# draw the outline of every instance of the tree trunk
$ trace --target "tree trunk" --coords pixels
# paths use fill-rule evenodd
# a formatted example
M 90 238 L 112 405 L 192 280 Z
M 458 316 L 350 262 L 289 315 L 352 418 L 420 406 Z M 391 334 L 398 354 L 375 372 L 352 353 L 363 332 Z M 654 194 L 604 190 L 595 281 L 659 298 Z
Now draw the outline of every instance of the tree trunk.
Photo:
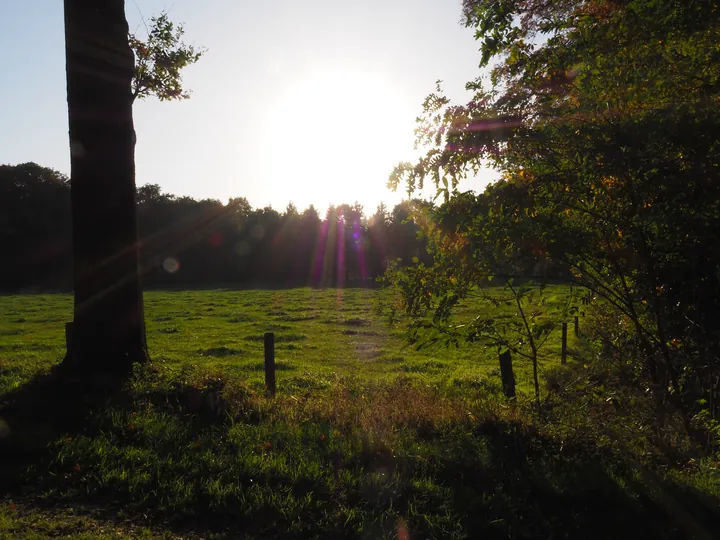
M 134 73 L 134 58 L 128 42 L 128 26 L 125 17 L 123 0 L 64 0 L 67 83 L 71 161 L 71 188 L 73 231 L 73 263 L 74 317 L 65 364 L 92 372 L 127 372 L 133 363 L 147 359 L 142 293 L 139 274 L 134 159 L 135 134 L 133 125 L 131 84 Z

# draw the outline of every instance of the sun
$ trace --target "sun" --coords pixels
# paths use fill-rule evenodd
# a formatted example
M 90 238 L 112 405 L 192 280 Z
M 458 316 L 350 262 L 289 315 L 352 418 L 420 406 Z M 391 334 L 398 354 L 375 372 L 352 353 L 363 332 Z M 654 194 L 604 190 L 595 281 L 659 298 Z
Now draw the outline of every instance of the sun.
M 320 208 L 333 204 L 360 202 L 370 214 L 378 202 L 396 198 L 386 187 L 387 178 L 394 164 L 403 159 L 412 151 L 414 118 L 413 110 L 384 78 L 378 74 L 349 70 L 335 70 L 309 74 L 289 86 L 267 117 L 264 134 L 265 174 L 277 197 L 293 201 L 300 209 L 312 204 Z

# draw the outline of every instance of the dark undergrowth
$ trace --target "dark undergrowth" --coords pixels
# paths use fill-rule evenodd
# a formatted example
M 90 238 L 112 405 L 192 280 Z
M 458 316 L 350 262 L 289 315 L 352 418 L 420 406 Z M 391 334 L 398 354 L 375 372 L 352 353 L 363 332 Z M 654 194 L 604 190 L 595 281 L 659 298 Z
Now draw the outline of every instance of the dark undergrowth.
M 327 389 L 297 390 L 270 398 L 256 393 L 227 373 L 187 370 L 178 375 L 156 367 L 139 368 L 124 385 L 41 376 L 1 399 L 6 436 L 2 439 L 0 477 L 5 502 L 0 513 L 0 533 L 17 536 L 25 530 L 50 535 L 67 531 L 66 518 L 57 516 L 58 507 L 93 517 L 85 526 L 73 520 L 69 535 L 91 534 L 97 523 L 112 523 L 116 535 L 147 536 L 382 538 L 401 537 L 405 530 L 414 538 L 587 538 L 712 538 L 719 519 L 715 462 L 685 438 L 653 428 L 652 418 L 639 413 L 642 404 L 592 394 L 601 375 L 578 366 L 548 377 L 553 390 L 546 401 L 545 418 L 540 422 L 524 402 L 508 403 L 484 386 L 462 399 L 445 396 L 432 387 L 407 378 L 373 383 L 337 377 Z

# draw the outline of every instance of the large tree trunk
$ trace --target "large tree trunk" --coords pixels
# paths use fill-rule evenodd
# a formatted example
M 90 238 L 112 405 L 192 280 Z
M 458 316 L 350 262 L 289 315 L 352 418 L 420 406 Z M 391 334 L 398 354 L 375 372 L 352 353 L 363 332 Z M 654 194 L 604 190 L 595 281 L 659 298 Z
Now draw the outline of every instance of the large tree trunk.
M 71 160 L 71 187 L 73 230 L 74 321 L 68 336 L 68 350 L 64 365 L 92 372 L 127 372 L 133 363 L 147 359 L 142 294 L 139 272 L 136 207 L 135 202 L 134 134 L 131 85 L 134 72 L 134 58 L 128 43 L 128 26 L 125 17 L 123 0 L 64 0 L 67 82 Z

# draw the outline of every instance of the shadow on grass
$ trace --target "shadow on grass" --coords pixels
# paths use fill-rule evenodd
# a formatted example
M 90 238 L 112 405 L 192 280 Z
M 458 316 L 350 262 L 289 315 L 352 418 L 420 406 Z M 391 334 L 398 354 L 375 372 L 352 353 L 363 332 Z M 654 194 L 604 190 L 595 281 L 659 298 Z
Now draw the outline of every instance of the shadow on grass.
M 187 458 L 198 462 L 195 469 L 166 469 L 178 475 L 197 476 L 241 487 L 221 495 L 201 489 L 201 481 L 180 503 L 168 504 L 175 496 L 161 476 L 143 492 L 134 491 L 130 479 L 103 486 L 56 490 L 43 504 L 71 504 L 103 512 L 111 520 L 125 507 L 127 516 L 146 515 L 164 527 L 179 533 L 215 531 L 220 539 L 241 537 L 396 537 L 400 520 L 413 538 L 668 538 L 712 539 L 718 522 L 720 503 L 713 497 L 668 481 L 619 454 L 601 452 L 587 442 L 555 441 L 527 427 L 494 420 L 446 427 L 407 429 L 407 445 L 370 440 L 359 426 L 336 441 L 325 440 L 330 427 L 317 418 L 295 426 L 274 419 L 275 424 L 263 426 L 262 416 L 236 421 L 244 430 L 259 429 L 262 437 L 277 438 L 258 454 L 245 453 L 227 438 L 230 425 L 218 417 L 187 415 L 194 398 L 186 387 L 173 386 L 144 391 L 141 398 L 122 391 L 119 379 L 95 381 L 64 379 L 51 375 L 41 377 L 3 397 L 0 413 L 9 426 L 10 435 L 1 441 L 0 495 L 33 497 L 57 480 L 47 476 L 53 456 L 49 445 L 61 437 L 92 437 L 113 428 L 102 419 L 103 411 L 137 411 L 139 401 L 188 426 L 182 440 L 168 438 L 152 452 L 159 463 L 177 463 L 186 456 L 185 443 L 196 439 L 203 449 Z M 275 452 L 291 466 L 253 469 L 263 453 Z M 119 448 L 139 447 L 139 439 L 114 439 Z M 206 468 L 208 451 L 224 464 L 222 469 Z M 304 457 L 319 467 L 302 469 Z M 343 448 L 350 438 L 358 442 Z
M 57 366 L 50 373 L 39 375 L 26 384 L 11 392 L 0 397 L 0 496 L 5 489 L 12 490 L 23 480 L 23 474 L 28 466 L 46 457 L 48 445 L 65 434 L 72 434 L 92 430 L 91 414 L 122 394 L 123 377 L 104 375 L 93 377 L 84 377 L 61 374 Z
M 468 531 L 489 528 L 483 513 L 471 512 L 475 502 L 482 504 L 477 495 L 490 496 L 492 501 L 489 505 L 499 511 L 495 524 L 499 537 L 574 538 L 680 538 L 713 539 L 720 516 L 720 501 L 690 488 L 685 488 L 668 481 L 628 458 L 603 452 L 583 443 L 559 442 L 512 424 L 486 423 L 476 429 L 476 433 L 487 441 L 487 467 L 465 467 L 469 464 L 450 459 L 445 462 L 439 476 L 452 478 L 457 504 L 466 506 Z

